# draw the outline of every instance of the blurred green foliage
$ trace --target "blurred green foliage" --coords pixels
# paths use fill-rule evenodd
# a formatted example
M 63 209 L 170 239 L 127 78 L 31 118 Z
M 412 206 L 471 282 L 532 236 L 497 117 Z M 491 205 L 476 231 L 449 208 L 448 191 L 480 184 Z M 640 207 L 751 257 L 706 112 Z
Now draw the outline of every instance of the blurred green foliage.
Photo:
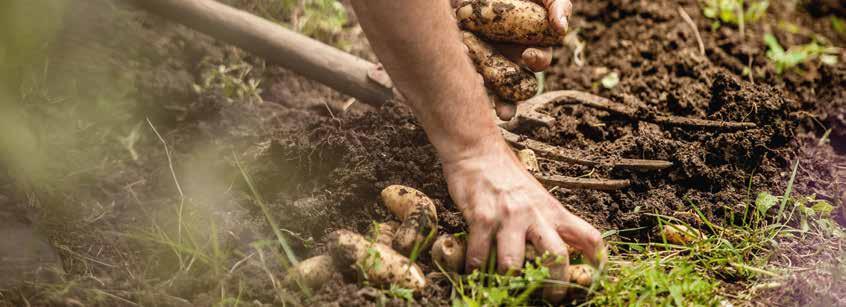
M 767 57 L 772 61 L 776 68 L 776 72 L 780 74 L 787 70 L 794 68 L 804 63 L 819 59 L 820 63 L 827 65 L 835 65 L 838 61 L 838 56 L 840 49 L 835 47 L 822 45 L 815 40 L 807 44 L 794 46 L 787 49 L 781 46 L 776 37 L 772 33 L 767 33 L 764 37 L 764 43 L 768 46 Z
M 343 4 L 336 0 L 230 0 L 231 4 L 252 12 L 266 19 L 288 26 L 297 31 L 311 37 L 343 48 L 348 43 L 340 39 L 338 35 L 349 21 L 346 9 Z
M 755 22 L 764 16 L 769 5 L 769 1 L 765 0 L 704 0 L 702 3 L 703 15 L 708 18 L 715 20 L 711 27 L 717 28 L 722 24 L 743 25 L 741 24 Z

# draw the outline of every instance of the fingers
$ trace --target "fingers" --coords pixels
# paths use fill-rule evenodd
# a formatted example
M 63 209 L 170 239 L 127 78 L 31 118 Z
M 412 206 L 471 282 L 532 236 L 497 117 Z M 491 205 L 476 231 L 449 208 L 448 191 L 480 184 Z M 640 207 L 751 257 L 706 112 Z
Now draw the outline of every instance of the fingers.
M 511 273 L 515 273 L 521 269 L 525 255 L 526 237 L 526 228 L 521 221 L 514 221 L 506 222 L 497 234 L 497 268 L 499 273 L 503 275 Z
M 497 95 L 492 95 L 491 98 L 494 102 L 494 107 L 497 115 L 500 119 L 504 121 L 508 121 L 512 119 L 516 114 L 516 106 L 512 103 L 504 101 L 496 96 Z
M 554 280 L 563 281 L 569 280 L 567 268 L 569 265 L 569 259 L 567 246 L 553 227 L 546 224 L 537 224 L 529 230 L 529 238 L 538 249 L 539 252 L 544 253 L 549 252 L 548 257 L 544 257 L 544 265 L 549 269 L 550 275 L 550 279 Z M 543 290 L 543 298 L 550 302 L 560 302 L 566 294 L 567 290 L 567 286 L 554 284 L 552 285 L 546 285 Z
M 496 223 L 493 217 L 489 218 L 483 215 L 481 218 L 475 218 L 471 221 L 470 231 L 468 235 L 468 248 L 466 256 L 465 271 L 469 273 L 476 269 L 481 268 L 486 264 L 488 256 L 490 252 L 491 241 L 496 227 Z
M 538 250 L 539 253 L 549 252 L 553 256 L 563 256 L 562 259 L 568 259 L 568 255 L 567 246 L 554 228 L 544 223 L 539 223 L 532 226 L 528 229 L 528 238 Z
M 557 32 L 564 34 L 568 29 L 568 19 L 572 12 L 572 2 L 569 0 L 532 0 L 532 1 L 547 7 L 550 22 Z
M 492 44 L 496 50 L 500 51 L 505 57 L 523 67 L 533 72 L 540 72 L 545 70 L 550 66 L 552 59 L 552 47 L 542 48 L 536 48 L 513 44 L 495 43 L 497 44 Z
M 569 26 L 568 22 L 568 18 L 572 12 L 572 4 L 570 0 L 544 0 L 546 6 L 549 13 L 550 22 L 555 30 L 562 34 L 567 32 Z
M 604 264 L 607 259 L 607 251 L 602 239 L 601 234 L 598 230 L 579 217 L 562 208 L 562 213 L 559 219 L 559 225 L 556 230 L 559 235 L 572 247 L 582 252 L 586 261 L 595 266 L 599 267 Z
M 450 1 L 452 8 L 457 8 L 463 5 L 464 1 L 465 2 L 469 0 L 450 0 Z
M 521 55 L 521 58 L 525 66 L 530 70 L 534 72 L 540 72 L 545 70 L 551 65 L 552 59 L 552 48 L 550 47 L 541 49 L 533 48 L 526 48 Z

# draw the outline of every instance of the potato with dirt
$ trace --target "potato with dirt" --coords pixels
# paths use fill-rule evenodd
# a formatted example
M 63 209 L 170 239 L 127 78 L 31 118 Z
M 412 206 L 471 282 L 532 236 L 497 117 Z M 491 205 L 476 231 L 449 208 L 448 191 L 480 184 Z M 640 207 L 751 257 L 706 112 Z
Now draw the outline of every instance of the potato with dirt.
M 668 243 L 680 245 L 689 245 L 698 241 L 706 239 L 706 236 L 697 229 L 683 225 L 675 224 L 665 224 L 661 230 L 661 235 Z
M 430 253 L 433 262 L 442 267 L 445 271 L 450 272 L 461 273 L 464 267 L 465 263 L 466 244 L 463 240 L 451 234 L 444 234 L 437 239 L 433 245 Z
M 347 230 L 338 230 L 330 235 L 328 242 L 330 254 L 334 260 L 335 265 L 347 271 L 352 270 L 358 272 L 359 276 L 377 287 L 387 287 L 394 285 L 418 292 L 426 287 L 427 281 L 421 268 L 407 258 L 386 245 L 369 241 L 363 236 Z
M 481 40 L 473 34 L 465 31 L 462 35 L 464 44 L 468 47 L 469 55 L 475 64 L 478 71 L 482 76 L 487 86 L 500 98 L 509 102 L 516 102 L 526 100 L 532 97 L 537 93 L 538 87 L 538 83 L 535 76 L 493 49 L 490 45 Z
M 297 289 L 298 285 L 312 289 L 318 288 L 330 279 L 336 271 L 332 257 L 328 255 L 319 255 L 302 261 L 288 270 L 284 280 L 284 284 L 291 288 Z
M 466 30 L 475 33 L 489 41 L 507 43 L 536 46 L 562 46 L 564 36 L 553 28 L 549 20 L 547 9 L 535 3 L 523 0 L 468 0 L 460 3 L 456 11 L 456 17 L 461 27 Z
M 430 198 L 420 191 L 406 186 L 398 185 L 393 185 L 385 188 L 381 193 L 381 197 L 385 205 L 389 210 L 403 222 L 395 230 L 392 242 L 392 247 L 397 251 L 404 255 L 409 255 L 413 252 L 415 248 L 422 251 L 428 248 L 432 240 L 427 237 L 437 229 L 437 213 L 434 203 Z

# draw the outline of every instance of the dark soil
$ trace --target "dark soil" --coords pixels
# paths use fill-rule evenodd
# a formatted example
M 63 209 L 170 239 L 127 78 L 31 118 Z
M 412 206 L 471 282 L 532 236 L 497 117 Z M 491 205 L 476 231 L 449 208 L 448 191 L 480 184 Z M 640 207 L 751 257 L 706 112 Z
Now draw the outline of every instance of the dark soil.
M 217 233 L 231 250 L 249 250 L 248 243 L 273 236 L 232 159 L 240 156 L 279 225 L 286 230 L 299 257 L 324 253 L 322 238 L 336 229 L 350 229 L 364 234 L 372 222 L 392 219 L 377 197 L 386 185 L 403 184 L 419 189 L 436 200 L 441 233 L 464 232 L 466 225 L 450 199 L 437 157 L 424 132 L 404 106 L 390 104 L 375 110 L 357 103 L 345 116 L 328 111 L 348 98 L 195 32 L 121 5 L 99 17 L 78 17 L 98 11 L 93 4 L 69 12 L 67 34 L 48 52 L 56 59 L 54 79 L 90 75 L 89 85 L 124 79 L 126 90 L 106 87 L 106 94 L 77 97 L 75 103 L 95 114 L 104 112 L 102 104 L 90 103 L 101 96 L 124 104 L 92 119 L 90 128 L 78 129 L 76 118 L 54 104 L 38 102 L 52 107 L 43 130 L 49 140 L 66 140 L 45 148 L 52 163 L 73 165 L 55 171 L 68 175 L 58 182 L 31 187 L 11 179 L 15 174 L 0 176 L 0 193 L 39 216 L 38 220 L 62 255 L 69 280 L 151 305 L 215 304 L 221 291 L 207 276 L 170 276 L 177 268 L 168 249 L 117 235 L 174 223 L 173 207 L 180 201 L 161 142 L 149 131 L 145 118 L 150 118 L 169 145 L 188 204 L 200 221 L 195 227 L 206 230 L 205 220 L 219 221 Z M 599 156 L 667 160 L 675 166 L 658 172 L 635 172 L 604 167 L 592 168 L 541 160 L 544 173 L 632 180 L 633 187 L 619 191 L 557 190 L 553 194 L 568 208 L 603 230 L 645 228 L 618 234 L 616 240 L 650 241 L 656 218 L 643 213 L 672 215 L 695 225 L 694 206 L 716 222 L 742 210 L 763 190 L 780 196 L 786 187 L 792 163 L 801 162 L 794 191 L 836 204 L 839 222 L 846 224 L 846 90 L 846 56 L 835 67 L 812 63 L 779 77 L 765 55 L 764 33 L 774 32 L 784 46 L 807 43 L 810 37 L 778 30 L 778 20 L 786 20 L 830 39 L 835 46 L 846 46 L 846 35 L 833 31 L 825 12 L 787 8 L 788 4 L 771 0 L 770 17 L 747 26 L 744 33 L 727 24 L 715 30 L 701 14 L 696 0 L 662 1 L 605 0 L 576 2 L 571 27 L 588 46 L 577 64 L 571 48 L 558 48 L 554 65 L 546 75 L 546 90 L 569 89 L 587 91 L 638 108 L 643 115 L 667 114 L 715 120 L 755 122 L 755 129 L 731 131 L 673 127 L 632 120 L 579 105 L 551 106 L 547 111 L 559 119 L 552 127 L 520 132 L 545 142 Z M 266 272 L 249 265 L 255 258 L 223 280 L 239 289 L 238 277 L 249 276 L 243 301 L 321 305 L 404 305 L 403 300 L 387 298 L 382 292 L 338 277 L 308 299 L 293 293 L 278 294 L 264 278 Z M 232 101 L 217 93 L 192 91 L 192 84 L 200 83 L 204 69 L 233 61 L 248 63 L 257 68 L 250 75 L 263 80 L 262 104 Z M 763 293 L 763 299 L 792 305 L 826 301 L 812 286 L 827 276 L 794 277 L 790 289 Z M 420 305 L 449 305 L 450 283 L 440 278 L 420 299 Z M 69 289 L 62 295 L 36 293 L 23 300 L 56 305 L 72 305 L 67 300 L 85 297 L 87 292 Z M 128 160 L 127 150 L 113 139 L 126 136 L 137 123 L 142 126 L 138 160 Z M 700 54 L 694 33 L 676 10 L 681 6 L 697 24 L 706 52 Z M 607 90 L 599 82 L 609 72 L 619 73 L 620 84 Z M 364 42 L 352 47 L 353 53 L 373 57 Z M 95 136 L 79 142 L 55 130 Z M 227 1 L 258 13 L 261 5 Z M 56 90 L 65 95 L 73 88 L 57 81 Z M 425 254 L 420 262 L 425 272 L 434 272 Z M 6 305 L 24 305 L 16 296 Z M 829 142 L 819 142 L 830 127 Z M 104 66 L 82 65 L 100 61 L 109 62 Z M 107 67 L 104 71 L 85 71 L 90 67 Z M 837 255 L 826 255 L 817 261 L 833 260 Z M 89 263 L 91 256 L 108 265 Z M 346 30 L 360 36 L 351 23 Z

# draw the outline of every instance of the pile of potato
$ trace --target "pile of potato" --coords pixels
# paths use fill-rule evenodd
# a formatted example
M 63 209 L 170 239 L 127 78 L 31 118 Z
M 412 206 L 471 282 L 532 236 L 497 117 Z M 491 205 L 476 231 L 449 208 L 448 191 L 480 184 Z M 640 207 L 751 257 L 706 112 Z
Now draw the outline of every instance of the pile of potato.
M 327 254 L 316 256 L 303 261 L 289 269 L 284 282 L 290 287 L 299 287 L 317 288 L 330 279 L 335 272 L 354 272 L 374 286 L 387 287 L 392 284 L 418 292 L 424 289 L 428 282 L 421 268 L 410 260 L 409 256 L 413 253 L 423 254 L 427 249 L 433 262 L 448 272 L 461 273 L 465 265 L 466 243 L 454 234 L 443 234 L 437 236 L 437 214 L 434 202 L 422 192 L 406 186 L 393 185 L 384 189 L 381 194 L 385 207 L 402 222 L 389 221 L 375 224 L 368 237 L 346 230 L 339 230 L 329 236 L 328 242 L 329 250 Z M 580 285 L 585 288 L 590 287 L 595 272 L 593 268 L 587 265 L 571 265 L 559 271 L 551 270 L 551 278 Z M 584 292 L 572 287 L 556 285 L 543 288 L 543 298 L 550 302 L 557 303 L 566 298 L 571 299 L 582 296 Z M 527 244 L 526 256 L 529 261 L 542 256 L 531 244 Z M 570 257 L 580 257 L 576 253 Z

